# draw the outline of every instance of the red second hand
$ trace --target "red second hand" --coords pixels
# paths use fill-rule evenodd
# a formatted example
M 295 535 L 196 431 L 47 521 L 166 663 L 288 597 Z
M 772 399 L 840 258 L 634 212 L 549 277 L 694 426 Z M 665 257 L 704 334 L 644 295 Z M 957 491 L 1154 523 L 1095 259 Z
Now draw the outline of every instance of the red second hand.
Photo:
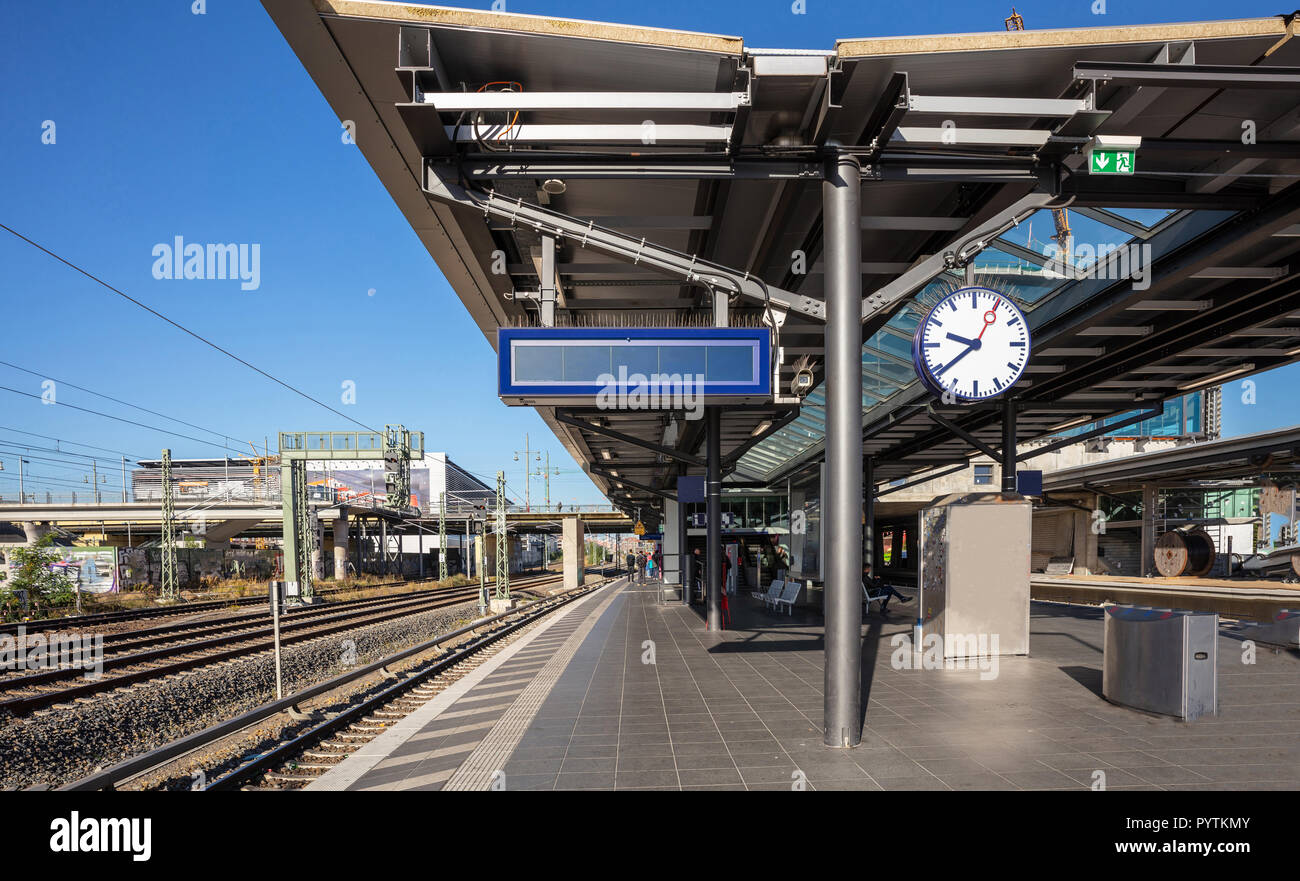
M 1000 306 L 1000 299 L 995 302 L 994 307 L 985 313 L 983 317 L 985 323 L 976 339 L 982 339 L 983 334 L 991 324 L 996 322 L 996 309 L 999 304 Z

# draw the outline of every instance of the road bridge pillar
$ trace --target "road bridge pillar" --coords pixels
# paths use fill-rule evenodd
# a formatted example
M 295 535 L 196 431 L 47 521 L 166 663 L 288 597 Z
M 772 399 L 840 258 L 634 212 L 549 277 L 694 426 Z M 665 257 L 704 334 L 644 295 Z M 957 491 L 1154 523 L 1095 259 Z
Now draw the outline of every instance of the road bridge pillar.
M 862 521 L 863 514 L 861 336 L 861 171 L 856 157 L 841 153 L 825 163 L 823 187 L 823 240 L 827 322 L 825 332 L 826 445 L 826 496 L 823 522 L 825 647 L 824 680 L 824 744 L 833 747 L 854 747 L 861 740 L 861 570 L 863 546 Z
M 585 531 L 583 522 L 576 516 L 563 518 L 562 533 L 562 548 L 564 583 L 564 589 L 579 588 L 584 583 L 585 561 Z
M 334 580 L 341 580 L 346 577 L 348 546 L 348 516 L 346 508 L 340 508 L 339 517 L 333 522 L 333 552 Z
M 21 524 L 23 529 L 25 538 L 25 545 L 32 546 L 46 534 L 50 532 L 51 528 L 49 524 L 45 522 L 25 521 Z

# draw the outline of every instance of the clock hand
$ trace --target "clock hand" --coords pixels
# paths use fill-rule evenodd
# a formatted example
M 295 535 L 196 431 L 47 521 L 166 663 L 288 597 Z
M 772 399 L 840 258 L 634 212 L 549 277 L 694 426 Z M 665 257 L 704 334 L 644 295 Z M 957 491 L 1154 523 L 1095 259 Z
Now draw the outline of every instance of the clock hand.
M 997 306 L 1000 302 L 999 300 L 992 309 L 986 312 L 983 317 L 985 323 L 976 340 L 981 339 L 983 334 L 992 323 L 995 323 L 997 318 L 996 311 Z
M 970 345 L 954 359 L 938 369 L 934 372 L 934 376 L 937 378 L 949 368 L 951 367 L 976 348 L 978 341 L 973 341 L 972 345 Z
M 980 348 L 980 342 L 978 338 L 974 340 L 965 338 L 952 333 L 947 333 L 946 337 L 950 339 L 966 345 L 973 348 Z

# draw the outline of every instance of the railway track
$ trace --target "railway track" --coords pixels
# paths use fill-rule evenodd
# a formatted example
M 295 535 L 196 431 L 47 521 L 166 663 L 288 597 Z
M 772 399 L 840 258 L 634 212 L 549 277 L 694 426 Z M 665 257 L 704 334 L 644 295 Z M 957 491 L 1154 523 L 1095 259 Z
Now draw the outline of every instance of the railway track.
M 256 595 L 145 608 L 35 619 L 17 622 L 0 622 L 0 635 L 16 635 L 20 626 L 28 634 L 45 633 L 74 628 L 88 630 L 101 625 L 132 621 L 143 621 L 190 615 L 245 606 L 268 605 L 266 595 Z M 419 578 L 339 587 L 325 587 L 315 590 L 318 597 L 327 597 L 335 594 L 430 582 L 434 578 Z M 542 578 L 550 574 L 512 580 L 512 586 L 522 586 L 533 577 Z M 495 578 L 488 577 L 488 585 L 494 584 Z
M 581 588 L 534 601 L 511 611 L 476 621 L 459 629 L 258 708 L 62 787 L 70 791 L 122 788 L 179 759 L 195 756 L 244 730 L 264 726 L 265 720 L 317 697 L 334 693 L 359 679 L 377 672 L 387 675 L 383 684 L 358 697 L 343 699 L 344 706 L 321 719 L 320 713 L 287 726 L 274 743 L 214 764 L 211 781 L 197 788 L 207 791 L 242 789 L 297 789 L 309 783 L 398 720 L 416 709 L 503 649 L 509 641 L 548 614 L 609 583 L 615 575 Z M 442 651 L 435 659 L 420 662 L 404 675 L 389 674 L 389 667 L 431 651 Z
M 112 652 L 103 657 L 97 678 L 87 678 L 83 661 L 36 672 L 0 678 L 0 711 L 20 716 L 92 699 L 104 693 L 270 650 L 275 643 L 269 614 L 256 613 L 215 622 L 162 628 L 165 632 L 146 630 L 113 635 Z M 281 622 L 280 645 L 291 645 L 394 619 L 466 603 L 478 598 L 478 586 L 463 586 L 304 608 L 287 613 Z M 550 575 L 513 583 L 512 587 L 522 592 L 561 580 L 561 575 Z

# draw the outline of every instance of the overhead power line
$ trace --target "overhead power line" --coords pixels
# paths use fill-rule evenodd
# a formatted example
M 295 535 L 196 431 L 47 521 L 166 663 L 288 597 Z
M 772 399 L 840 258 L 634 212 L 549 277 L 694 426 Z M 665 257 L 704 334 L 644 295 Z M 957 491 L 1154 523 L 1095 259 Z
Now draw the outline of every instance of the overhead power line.
M 57 444 L 66 444 L 113 453 L 120 456 L 124 456 L 130 459 L 137 459 L 146 458 L 137 454 L 73 441 L 5 426 L 0 426 L 0 430 L 9 431 L 53 441 Z
M 65 407 L 158 432 L 235 452 L 239 451 L 226 445 L 204 439 L 198 438 L 117 416 L 55 400 L 53 405 Z M 0 390 L 5 391 L 43 401 L 43 396 L 4 386 L 0 386 Z
M 252 364 L 219 345 L 173 320 L 36 242 L 1 222 L 0 227 L 11 234 L 79 273 L 188 335 L 298 395 L 324 408 L 350 422 L 374 433 L 380 433 L 375 429 L 366 425 Z
M 42 379 L 48 379 L 58 384 L 67 386 L 110 401 L 184 425 L 228 439 L 232 439 L 251 446 L 251 442 L 235 437 L 227 433 L 206 428 L 151 409 L 140 406 L 84 387 L 67 381 L 55 378 L 46 373 L 37 372 L 0 359 L 0 364 Z

